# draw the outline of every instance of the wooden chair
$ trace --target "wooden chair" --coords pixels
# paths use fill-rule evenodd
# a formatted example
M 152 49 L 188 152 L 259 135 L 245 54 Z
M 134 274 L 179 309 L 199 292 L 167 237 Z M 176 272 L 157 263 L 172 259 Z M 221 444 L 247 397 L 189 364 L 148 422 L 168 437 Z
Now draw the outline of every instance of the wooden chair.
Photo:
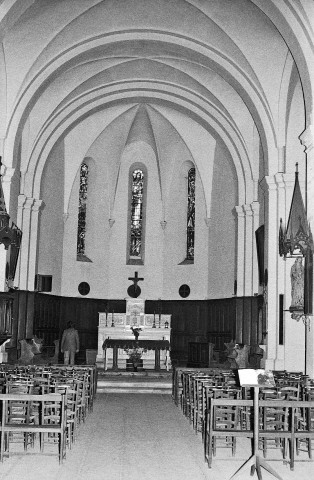
M 208 420 L 206 423 L 206 440 L 204 443 L 204 447 L 205 459 L 208 463 L 208 467 L 211 468 L 213 456 L 216 456 L 217 440 L 218 438 L 223 440 L 222 447 L 231 447 L 233 456 L 235 454 L 236 438 L 241 437 L 253 438 L 253 431 L 249 426 L 245 430 L 239 419 L 239 411 L 244 408 L 253 410 L 253 400 L 248 400 L 236 398 L 210 398 L 210 408 L 208 414 Z
M 58 439 L 58 450 L 59 462 L 62 463 L 65 456 L 65 411 L 65 396 L 56 394 L 43 395 L 21 394 L 13 394 L 7 393 L 5 394 L 0 394 L 2 417 L 0 432 L 1 432 L 1 438 L 0 461 L 3 462 L 4 454 L 9 454 L 10 433 L 34 434 L 39 433 L 40 435 L 49 434 L 57 435 Z M 22 404 L 26 413 L 22 422 L 16 423 L 14 418 L 12 418 L 11 409 L 14 404 Z M 32 410 L 32 405 L 34 402 L 39 403 L 42 414 L 39 419 L 39 423 L 35 424 L 31 414 Z M 54 415 L 51 414 L 52 404 L 54 407 Z M 43 444 L 41 441 L 41 449 L 43 449 Z
M 13 401 L 8 404 L 8 420 L 13 423 L 20 423 L 31 422 L 35 423 L 35 420 L 38 416 L 38 410 L 36 410 L 36 405 L 32 406 L 31 412 L 28 404 L 23 401 L 23 397 L 18 401 Z M 7 378 L 4 390 L 6 394 L 12 394 L 25 395 L 33 393 L 34 385 L 33 380 L 28 378 L 24 376 L 11 376 Z M 10 441 L 16 443 L 24 443 L 24 450 L 27 450 L 28 446 L 34 446 L 34 434 L 26 432 L 23 433 L 19 432 L 10 432 Z
M 291 423 L 291 418 L 289 418 L 289 401 L 285 400 L 280 397 L 280 392 L 276 389 L 267 388 L 260 391 L 262 400 L 259 401 L 260 409 L 260 422 L 259 424 L 261 432 L 259 436 L 260 446 L 262 448 L 264 457 L 267 457 L 268 449 L 276 448 L 282 451 L 283 458 L 285 458 L 287 450 L 286 440 L 290 435 L 288 434 Z
M 314 386 L 312 385 L 306 387 L 303 392 L 303 401 L 310 402 L 305 404 L 309 407 L 301 409 L 301 415 L 299 410 L 296 411 L 296 424 L 298 432 L 307 431 L 314 432 L 314 408 L 311 407 L 311 405 L 314 401 Z M 310 434 L 307 438 L 306 434 L 305 434 L 297 437 L 296 442 L 296 453 L 298 456 L 300 451 L 306 451 L 310 459 L 312 459 L 312 451 L 314 447 L 314 443 Z

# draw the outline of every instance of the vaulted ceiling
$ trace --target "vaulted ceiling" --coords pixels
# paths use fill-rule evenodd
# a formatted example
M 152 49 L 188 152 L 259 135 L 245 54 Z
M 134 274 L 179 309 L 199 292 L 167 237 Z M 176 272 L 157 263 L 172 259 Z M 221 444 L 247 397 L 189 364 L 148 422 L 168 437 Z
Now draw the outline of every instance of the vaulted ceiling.
M 100 111 L 111 112 L 97 136 L 120 117 L 124 122 L 126 112 L 143 104 L 151 127 L 150 142 L 155 143 L 156 126 L 163 120 L 170 127 L 164 129 L 163 140 L 175 131 L 191 151 L 191 144 L 170 111 L 176 112 L 194 122 L 199 128 L 225 144 L 233 159 L 239 182 L 245 192 L 242 202 L 254 200 L 254 183 L 263 175 L 276 172 L 282 167 L 278 148 L 287 145 L 287 133 L 290 127 L 292 113 L 299 123 L 294 129 L 300 134 L 312 109 L 312 86 L 309 71 L 314 59 L 313 39 L 308 34 L 312 28 L 301 1 L 264 0 L 34 0 L 0 1 L 0 27 L 2 43 L 0 54 L 0 135 L 4 143 L 4 163 L 7 168 L 21 168 L 26 195 L 38 195 L 41 173 L 53 145 L 60 137 L 64 137 L 77 125 Z M 132 137 L 132 121 L 126 123 L 125 139 Z

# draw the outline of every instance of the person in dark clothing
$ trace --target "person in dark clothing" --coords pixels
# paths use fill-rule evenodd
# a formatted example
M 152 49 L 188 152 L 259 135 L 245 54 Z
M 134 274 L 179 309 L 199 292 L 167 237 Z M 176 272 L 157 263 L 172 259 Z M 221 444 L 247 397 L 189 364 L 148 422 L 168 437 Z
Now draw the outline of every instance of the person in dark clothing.
M 74 327 L 73 322 L 68 322 L 67 328 L 63 333 L 61 343 L 61 352 L 64 353 L 64 365 L 75 365 L 75 353 L 79 352 L 79 338 L 78 331 Z

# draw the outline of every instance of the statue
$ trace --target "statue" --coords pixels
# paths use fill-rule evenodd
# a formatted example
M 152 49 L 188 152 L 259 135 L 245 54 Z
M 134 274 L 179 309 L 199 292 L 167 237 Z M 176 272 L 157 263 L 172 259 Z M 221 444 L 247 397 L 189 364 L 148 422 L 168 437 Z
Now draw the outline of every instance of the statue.
M 298 309 L 302 310 L 304 307 L 304 268 L 302 262 L 302 257 L 297 257 L 291 269 L 290 278 L 291 276 L 291 309 Z
M 139 332 L 143 330 L 142 329 L 137 327 L 131 327 L 131 329 L 135 337 L 136 342 L 137 341 L 139 337 Z
M 35 355 L 37 355 L 41 353 L 42 346 L 43 340 L 39 339 L 36 336 L 28 339 L 23 339 L 18 342 L 21 344 L 21 352 L 20 356 L 18 360 L 18 363 L 22 365 L 26 365 L 33 364 Z
M 250 350 L 250 346 L 249 345 L 239 344 L 235 344 L 235 349 L 237 353 L 235 360 L 238 369 L 244 368 L 248 368 L 249 362 L 248 363 L 248 358 Z

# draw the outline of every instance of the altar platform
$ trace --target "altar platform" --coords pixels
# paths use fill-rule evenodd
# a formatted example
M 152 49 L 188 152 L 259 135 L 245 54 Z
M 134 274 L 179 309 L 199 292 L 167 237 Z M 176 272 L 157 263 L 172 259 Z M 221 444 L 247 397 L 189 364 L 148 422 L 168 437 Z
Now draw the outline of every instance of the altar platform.
M 132 372 L 120 370 L 118 372 L 100 370 L 98 372 L 97 393 L 106 393 L 147 394 L 153 394 L 172 395 L 172 372 L 156 372 L 151 370 L 138 372 Z

